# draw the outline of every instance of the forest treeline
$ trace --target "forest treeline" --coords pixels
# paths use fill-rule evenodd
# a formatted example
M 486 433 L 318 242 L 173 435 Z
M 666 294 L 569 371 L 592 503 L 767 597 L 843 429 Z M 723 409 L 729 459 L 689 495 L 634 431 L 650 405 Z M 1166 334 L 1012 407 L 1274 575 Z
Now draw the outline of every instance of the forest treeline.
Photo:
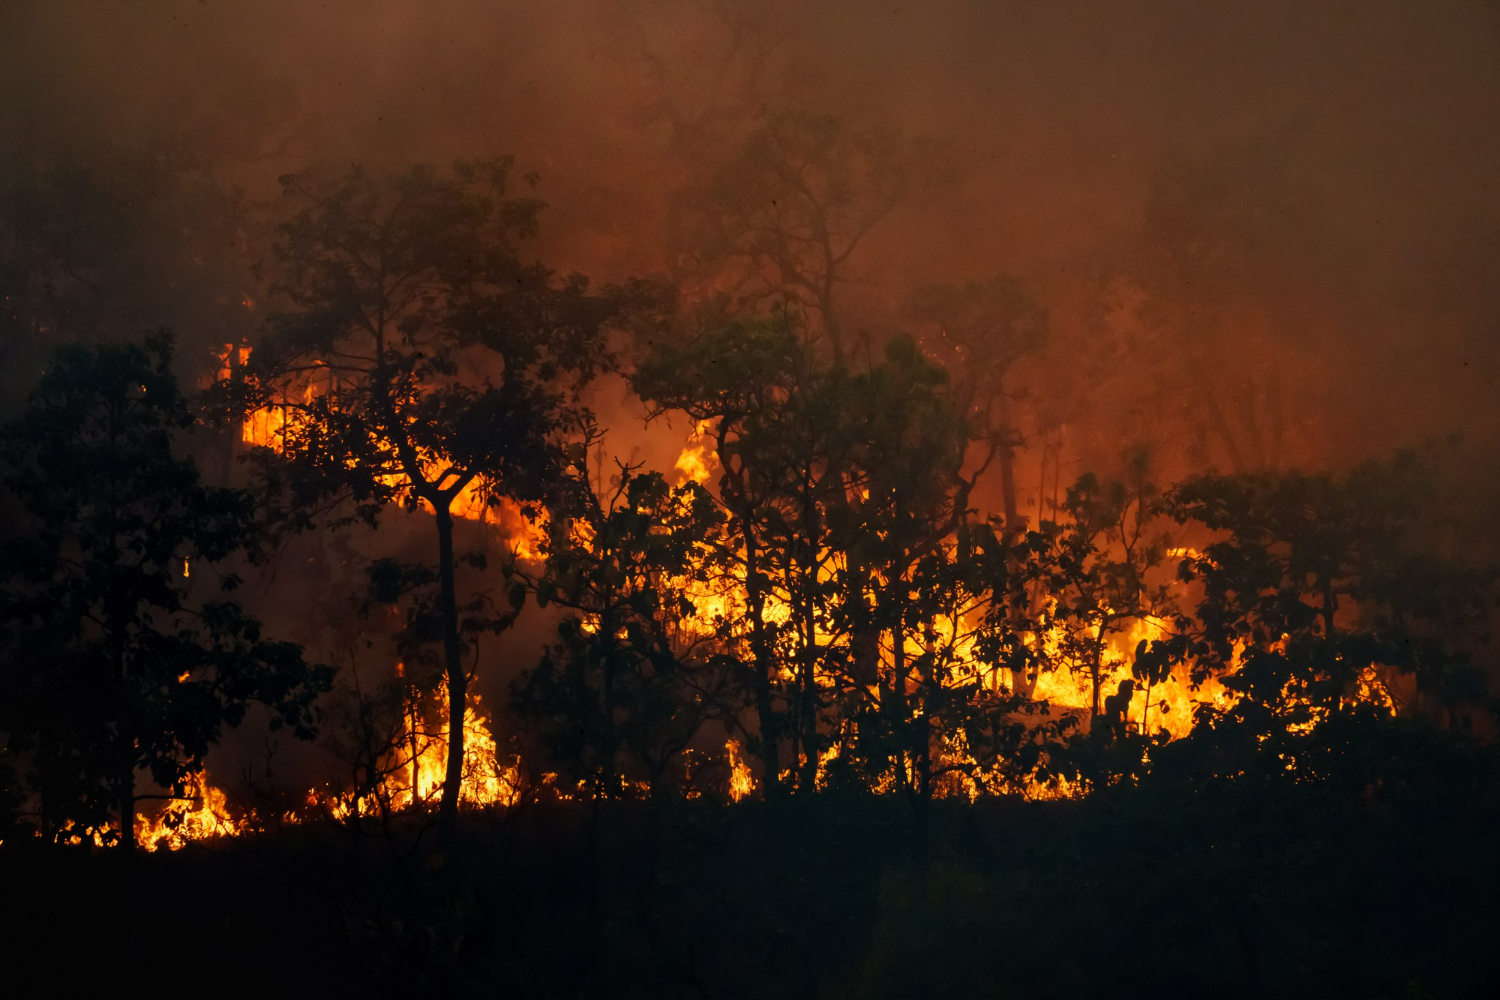
M 1479 751 L 1494 732 L 1490 655 L 1494 575 L 1457 552 L 1428 468 L 1411 452 L 1336 472 L 1259 468 L 1158 483 L 1149 450 L 1135 450 L 1112 476 L 1083 475 L 1023 512 L 1015 462 L 1025 445 L 1014 366 L 1047 339 L 1046 311 L 1012 278 L 917 288 L 889 335 L 840 322 L 841 268 L 864 234 L 915 184 L 896 136 L 850 132 L 833 119 L 789 115 L 771 120 L 720 180 L 742 195 L 697 244 L 697 280 L 658 276 L 599 286 L 536 262 L 527 250 L 544 208 L 508 159 L 384 173 L 361 169 L 285 177 L 289 209 L 269 239 L 255 329 L 224 336 L 214 367 L 174 364 L 174 337 L 81 336 L 60 317 L 59 286 L 16 266 L 6 347 L 73 329 L 1 435 L 10 521 L 0 562 L 0 719 L 4 840 L 133 844 L 138 803 L 199 796 L 207 752 L 248 714 L 330 746 L 345 765 L 333 790 L 302 813 L 332 815 L 355 830 L 430 810 L 450 838 L 463 802 L 790 799 L 849 793 L 902 799 L 924 832 L 935 800 L 1062 798 L 1143 784 L 1335 786 L 1378 802 Z M 368 560 L 350 616 L 384 620 L 392 670 L 380 684 L 325 664 L 246 608 L 240 585 L 300 538 L 377 529 L 401 509 L 421 514 L 422 547 Z M 658 427 L 675 417 L 696 429 L 678 469 L 653 469 L 615 450 L 589 401 L 603 379 L 627 385 Z M 527 615 L 544 622 L 551 638 L 517 665 L 501 738 L 475 759 L 475 683 L 487 650 Z M 441 782 L 417 796 L 418 742 L 440 745 Z M 464 793 L 485 765 L 504 775 L 504 794 Z

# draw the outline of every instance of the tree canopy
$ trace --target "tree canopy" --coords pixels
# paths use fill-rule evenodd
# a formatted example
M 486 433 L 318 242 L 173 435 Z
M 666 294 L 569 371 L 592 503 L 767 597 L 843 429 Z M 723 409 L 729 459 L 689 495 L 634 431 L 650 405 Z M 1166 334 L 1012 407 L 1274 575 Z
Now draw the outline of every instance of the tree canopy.
M 593 293 L 580 275 L 559 279 L 542 264 L 523 259 L 520 243 L 536 231 L 542 203 L 533 197 L 511 195 L 512 160 L 456 164 L 449 172 L 420 167 L 395 175 L 375 175 L 357 167 L 338 177 L 292 176 L 282 180 L 287 196 L 301 207 L 278 230 L 274 292 L 285 304 L 239 374 L 225 387 L 243 412 L 269 413 L 270 438 L 258 464 L 264 488 L 281 497 L 280 507 L 292 527 L 360 519 L 374 524 L 389 504 L 429 509 L 435 517 L 437 606 L 441 623 L 450 724 L 443 814 L 450 823 L 460 787 L 468 681 L 456 588 L 453 515 L 480 516 L 503 500 L 534 506 L 552 501 L 575 457 L 568 447 L 592 422 L 577 392 L 612 360 L 609 335 L 631 306 L 650 298 L 641 286 Z
M 235 564 L 255 555 L 260 541 L 254 499 L 245 491 L 204 485 L 192 460 L 177 456 L 175 443 L 196 422 L 170 371 L 172 340 L 157 334 L 140 346 L 122 343 L 59 351 L 24 412 L 0 431 L 6 486 L 19 505 L 28 530 L 4 542 L 0 594 L 0 729 L 21 766 L 22 790 L 35 798 L 34 819 L 49 840 L 111 839 L 132 846 L 139 773 L 172 794 L 203 769 L 204 757 L 226 727 L 238 725 L 253 702 L 270 707 L 273 725 L 289 724 L 302 738 L 314 734 L 313 698 L 329 685 L 328 671 L 305 663 L 300 646 L 266 637 L 261 623 L 226 595 L 240 583 Z

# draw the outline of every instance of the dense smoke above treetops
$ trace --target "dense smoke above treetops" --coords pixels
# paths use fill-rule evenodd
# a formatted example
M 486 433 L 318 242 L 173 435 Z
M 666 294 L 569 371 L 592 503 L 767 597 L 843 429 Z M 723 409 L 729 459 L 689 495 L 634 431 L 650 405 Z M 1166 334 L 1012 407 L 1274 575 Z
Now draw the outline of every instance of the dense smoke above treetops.
M 1500 20 L 1480 3 L 1191 5 L 639 3 L 597 1 L 544 7 L 479 3 L 12 5 L 5 11 L 4 169 L 15 192 L 41 178 L 77 178 L 69 223 L 94 257 L 97 315 L 68 315 L 59 337 L 172 325 L 190 350 L 255 334 L 258 275 L 283 173 L 364 163 L 374 169 L 512 153 L 549 204 L 534 251 L 552 266 L 603 281 L 644 274 L 686 275 L 704 217 L 720 210 L 725 170 L 770 115 L 826 115 L 852 134 L 882 137 L 905 156 L 905 188 L 852 254 L 838 295 L 843 324 L 870 342 L 913 323 L 908 295 L 920 286 L 1009 279 L 1045 310 L 1047 341 L 1013 371 L 1034 453 L 1046 427 L 1064 427 L 1061 462 L 1067 475 L 1149 448 L 1164 480 L 1190 469 L 1334 464 L 1463 431 L 1471 470 L 1493 452 L 1500 197 L 1491 181 L 1500 165 Z M 636 433 L 631 402 L 598 400 L 615 433 Z M 7 366 L 35 368 L 41 345 L 9 344 Z M 669 463 L 681 439 L 636 442 L 656 464 Z M 7 376 L 7 407 L 22 399 L 28 379 Z

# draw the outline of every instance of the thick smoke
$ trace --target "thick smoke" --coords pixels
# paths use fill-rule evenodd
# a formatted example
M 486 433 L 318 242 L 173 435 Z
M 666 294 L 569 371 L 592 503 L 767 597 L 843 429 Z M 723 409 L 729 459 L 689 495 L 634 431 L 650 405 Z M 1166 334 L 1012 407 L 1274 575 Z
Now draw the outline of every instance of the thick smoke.
M 1292 428 L 1285 461 L 1319 462 L 1459 429 L 1485 435 L 1495 370 L 1496 266 L 1500 256 L 1500 66 L 1496 11 L 1482 3 L 1154 4 L 650 4 L 598 1 L 558 5 L 472 3 L 8 5 L 4 97 L 7 172 L 32 171 L 121 149 L 188 159 L 253 200 L 273 198 L 278 174 L 320 164 L 395 165 L 510 152 L 539 173 L 550 210 L 539 250 L 553 263 L 604 278 L 662 270 L 670 247 L 665 230 L 687 176 L 727 150 L 758 115 L 780 106 L 803 107 L 934 139 L 949 183 L 893 213 L 857 261 L 869 312 L 899 320 L 891 308 L 912 285 L 1011 274 L 1026 280 L 1052 311 L 1059 338 L 1124 317 L 1121 297 L 1146 296 L 1146 325 L 1179 327 L 1181 337 L 1139 346 L 1139 353 L 1186 354 L 1202 377 L 1275 370 Z M 1164 358 L 1113 358 L 1119 380 Z

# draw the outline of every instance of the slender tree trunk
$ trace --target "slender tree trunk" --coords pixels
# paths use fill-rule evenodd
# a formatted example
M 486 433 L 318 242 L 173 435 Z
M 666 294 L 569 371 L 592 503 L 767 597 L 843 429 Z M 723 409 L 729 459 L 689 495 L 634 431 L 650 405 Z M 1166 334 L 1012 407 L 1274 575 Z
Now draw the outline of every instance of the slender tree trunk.
M 803 754 L 802 773 L 798 793 L 811 794 L 816 790 L 819 744 L 817 729 L 817 699 L 816 668 L 818 653 L 815 592 L 817 568 L 811 518 L 804 518 L 808 552 L 802 568 L 800 585 L 801 601 L 799 629 L 802 633 L 801 702 L 799 707 L 800 733 Z
M 440 824 L 446 833 L 451 834 L 456 826 L 458 804 L 461 791 L 465 744 L 464 718 L 466 705 L 467 677 L 462 665 L 462 643 L 459 635 L 453 545 L 453 524 L 451 512 L 446 500 L 434 506 L 439 543 L 440 609 L 442 624 L 449 717 L 447 762 L 439 814 Z
M 613 690 L 617 652 L 614 635 L 616 631 L 611 610 L 606 610 L 600 614 L 599 633 L 605 644 L 601 664 L 601 715 L 603 731 L 600 735 L 600 793 L 606 800 L 618 797 L 622 791 L 622 784 L 618 770 L 618 742 L 615 723 L 616 704 Z
M 925 883 L 930 859 L 931 804 L 934 794 L 932 770 L 932 734 L 930 703 L 922 705 L 922 713 L 913 719 L 912 744 L 914 777 L 916 786 L 916 854 L 919 876 Z M 937 684 L 933 668 L 935 656 L 929 624 L 922 652 L 913 664 L 916 682 L 920 687 L 924 701 L 933 697 Z
M 138 846 L 134 826 L 134 807 L 135 797 L 133 793 L 134 777 L 133 763 L 127 763 L 119 794 L 120 828 L 119 848 L 127 854 L 134 852 Z
M 1090 732 L 1092 732 L 1101 713 L 1101 684 L 1102 658 L 1104 639 L 1104 630 L 1101 624 L 1101 633 L 1099 638 L 1092 644 L 1090 669 L 1091 687 L 1092 696 L 1091 701 Z
M 1217 432 L 1234 471 L 1239 472 L 1248 471 L 1239 445 L 1222 406 L 1212 391 L 1205 394 L 1207 408 L 1212 428 Z
M 855 679 L 865 689 L 860 692 L 860 699 L 865 698 L 868 687 L 881 685 L 879 660 L 881 629 L 871 612 L 867 601 L 873 594 L 871 567 L 853 551 L 846 551 L 848 582 L 847 599 L 851 618 L 850 635 L 850 647 Z
M 896 581 L 888 589 L 896 616 L 891 628 L 892 646 L 892 662 L 890 678 L 889 704 L 884 706 L 893 732 L 899 734 L 897 745 L 904 747 L 914 746 L 915 742 L 909 730 L 912 722 L 907 711 L 906 666 L 904 643 L 905 620 L 904 615 L 904 595 L 896 593 L 896 587 L 903 585 L 901 581 Z M 896 762 L 902 772 L 899 776 L 900 783 L 905 784 L 911 779 L 906 773 L 906 750 Z
M 996 456 L 999 466 L 1006 537 L 1006 542 L 1021 529 L 1015 472 L 1015 451 L 1019 438 L 1012 423 L 1010 401 L 1002 389 L 998 396 L 1000 423 L 999 432 L 1001 439 Z
M 420 788 L 420 752 L 418 728 L 420 722 L 417 702 L 414 695 L 408 695 L 407 719 L 411 777 L 411 804 L 419 806 L 425 804 Z
M 1001 475 L 1002 498 L 1005 521 L 1006 539 L 1007 541 L 1021 529 L 1014 464 L 1014 448 L 1012 442 L 1012 433 L 1008 427 L 1004 431 L 1006 438 L 998 450 L 997 457 Z
M 601 614 L 599 634 L 608 643 L 602 659 L 601 702 L 604 729 L 600 738 L 600 782 L 592 804 L 594 890 L 596 898 L 595 929 L 598 962 L 596 971 L 599 995 L 608 996 L 609 985 L 617 982 L 615 940 L 612 920 L 620 904 L 616 873 L 616 848 L 618 823 L 617 804 L 621 788 L 617 773 L 615 728 L 614 721 L 615 702 L 613 689 L 615 652 L 613 638 L 615 628 L 611 613 L 607 610 Z
M 754 659 L 758 721 L 762 745 L 761 755 L 764 771 L 762 779 L 764 796 L 768 799 L 775 797 L 780 790 L 779 745 L 780 733 L 773 700 L 772 685 L 772 659 L 764 621 L 764 597 L 759 570 L 759 552 L 754 532 L 747 519 L 742 519 L 745 550 L 746 584 L 751 622 L 751 640 Z
M 796 590 L 798 609 L 794 613 L 802 644 L 800 679 L 799 732 L 803 755 L 799 794 L 815 793 L 818 768 L 819 741 L 817 729 L 818 696 L 816 674 L 819 651 L 817 635 L 818 585 L 820 533 L 818 500 L 815 490 L 819 482 L 813 472 L 813 461 L 809 459 L 803 473 L 801 524 L 802 543 L 793 549 L 793 564 L 800 564 Z
M 1331 573 L 1323 579 L 1322 606 L 1320 610 L 1320 616 L 1323 620 L 1325 641 L 1332 643 L 1336 635 L 1335 626 L 1335 616 L 1338 609 L 1338 600 L 1333 588 L 1333 578 Z
M 122 700 L 118 737 L 121 756 L 120 782 L 117 794 L 120 819 L 120 849 L 127 854 L 134 852 L 137 846 L 134 825 L 134 792 L 136 753 L 134 720 L 127 706 L 134 702 L 129 695 L 129 680 L 124 636 L 126 616 L 120 609 L 126 601 L 116 593 L 111 594 L 108 614 L 111 621 L 111 638 L 113 666 Z
M 830 267 L 830 276 L 825 282 L 818 295 L 818 307 L 823 319 L 824 329 L 828 337 L 832 351 L 832 361 L 835 366 L 842 366 L 844 359 L 844 346 L 842 336 L 842 329 L 834 314 L 832 269 Z

